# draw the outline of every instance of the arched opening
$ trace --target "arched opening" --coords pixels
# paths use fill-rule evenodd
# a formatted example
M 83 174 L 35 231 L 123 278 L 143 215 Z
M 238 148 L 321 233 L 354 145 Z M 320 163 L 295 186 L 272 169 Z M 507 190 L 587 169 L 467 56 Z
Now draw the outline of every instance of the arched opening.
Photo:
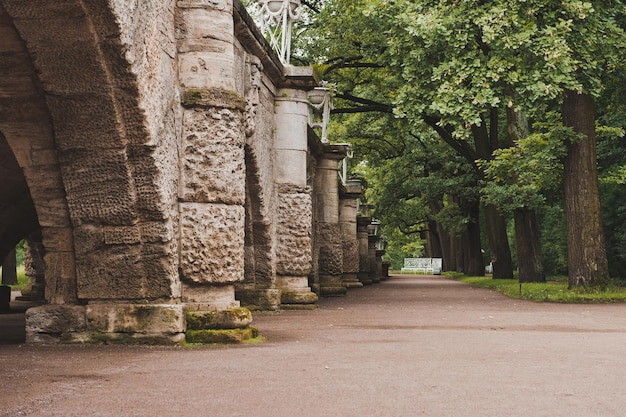
M 5 259 L 18 243 L 31 234 L 39 230 L 39 224 L 36 210 L 23 172 L 6 140 L 5 136 L 0 131 L 0 176 L 1 180 L 0 185 L 0 259 Z

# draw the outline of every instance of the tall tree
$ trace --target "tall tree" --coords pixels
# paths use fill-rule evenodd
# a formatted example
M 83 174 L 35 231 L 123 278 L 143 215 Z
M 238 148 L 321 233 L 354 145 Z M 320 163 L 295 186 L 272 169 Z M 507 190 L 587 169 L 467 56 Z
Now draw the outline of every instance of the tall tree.
M 583 139 L 566 144 L 568 151 L 564 163 L 565 201 L 568 237 L 568 272 L 570 286 L 587 285 L 607 286 L 609 277 L 608 266 L 601 217 L 600 200 L 597 169 L 595 120 L 593 99 L 590 95 L 569 90 L 565 92 L 562 112 L 565 125 L 571 127 L 574 131 L 583 135 Z
M 525 105 L 540 117 L 538 103 L 562 102 L 563 122 L 584 135 L 581 141 L 567 143 L 568 156 L 565 161 L 568 239 L 570 285 L 604 285 L 607 273 L 598 201 L 597 178 L 591 168 L 595 163 L 595 136 L 591 97 L 598 94 L 602 86 L 602 79 L 613 67 L 626 38 L 615 22 L 615 16 L 624 11 L 622 1 L 595 3 L 579 1 L 555 2 L 502 0 L 490 2 L 425 1 L 415 2 L 397 0 L 393 5 L 400 5 L 390 12 L 398 23 L 391 41 L 397 43 L 396 53 L 399 64 L 404 67 L 405 79 L 416 80 L 416 75 L 406 76 L 420 62 L 431 64 L 437 57 L 439 64 L 425 77 L 428 83 L 439 82 L 433 86 L 434 95 L 430 108 L 438 111 L 449 120 L 458 117 L 471 127 L 479 126 L 487 110 L 504 103 L 501 79 L 507 87 L 513 87 L 520 97 L 518 103 L 509 101 L 511 106 Z M 414 83 L 408 83 L 400 97 L 411 105 L 405 106 L 407 113 L 419 109 L 411 99 L 415 92 Z M 450 59 L 443 56 L 452 44 L 457 51 Z M 471 55 L 474 50 L 482 51 L 482 57 Z M 417 38 L 419 51 L 411 53 Z M 591 199 L 587 205 L 579 203 L 582 198 Z M 474 107 L 466 106 L 471 96 Z M 426 56 L 424 50 L 432 51 Z

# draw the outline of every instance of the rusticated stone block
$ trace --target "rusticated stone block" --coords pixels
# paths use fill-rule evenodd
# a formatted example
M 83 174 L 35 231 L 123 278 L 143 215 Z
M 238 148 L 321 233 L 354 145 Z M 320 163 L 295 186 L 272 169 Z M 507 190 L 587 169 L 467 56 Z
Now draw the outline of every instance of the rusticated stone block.
M 115 299 L 119 300 L 171 298 L 179 295 L 176 283 L 178 279 L 176 247 L 173 241 L 166 243 L 147 243 L 136 245 L 113 245 L 98 247 L 89 252 L 77 255 L 76 264 L 79 297 L 85 299 Z
M 131 244 L 157 242 L 168 242 L 172 240 L 173 236 L 173 224 L 170 222 L 150 222 L 146 223 L 142 223 L 132 226 L 103 227 L 104 243 L 109 245 L 120 244 Z
M 344 241 L 342 247 L 343 245 L 343 273 L 357 273 L 359 270 L 359 245 L 358 241 L 355 240 L 351 241 Z
M 88 331 L 106 333 L 134 333 L 157 334 L 163 335 L 168 334 L 176 334 L 184 332 L 184 317 L 183 306 L 178 304 L 90 304 L 86 308 L 86 326 Z
M 330 275 L 340 275 L 342 272 L 343 266 L 343 251 L 339 225 L 335 223 L 318 223 L 317 226 L 318 240 L 320 246 L 319 261 L 319 274 Z
M 74 249 L 72 229 L 70 228 L 60 228 L 44 227 L 42 230 L 42 242 L 47 251 L 53 251 L 72 252 Z
M 131 224 L 135 217 L 134 206 L 135 197 L 132 180 L 125 151 L 119 149 L 75 149 L 63 152 L 59 156 L 67 194 L 67 199 L 72 219 L 74 224 L 91 223 L 103 223 L 113 225 Z
M 277 274 L 284 275 L 305 276 L 311 271 L 312 249 L 311 243 L 312 229 L 312 204 L 310 194 L 307 189 L 300 192 L 280 193 L 279 197 L 277 233 L 277 248 L 276 252 Z
M 245 198 L 245 166 L 244 149 L 245 137 L 241 113 L 223 108 L 200 109 L 184 110 L 184 121 L 182 167 L 182 200 L 189 202 L 212 202 L 243 205 Z
M 128 157 L 133 181 L 135 201 L 134 208 L 139 218 L 145 222 L 163 223 L 170 215 L 170 211 L 177 198 L 178 178 L 178 150 L 165 139 L 157 146 L 134 145 L 128 147 Z M 161 123 L 168 124 L 168 120 L 162 120 Z M 158 132 L 163 136 L 168 133 Z
M 75 263 L 74 254 L 71 252 L 47 252 L 44 257 L 46 267 L 45 272 L 46 278 L 45 297 L 48 302 L 55 304 L 76 303 L 76 286 Z
M 196 283 L 228 283 L 239 282 L 243 280 L 244 263 L 244 231 L 245 215 L 243 206 L 217 204 L 182 203 L 180 224 L 181 232 L 181 265 L 182 279 Z
M 87 326 L 85 306 L 72 305 L 45 305 L 34 307 L 27 310 L 26 315 L 26 325 L 27 339 L 34 337 L 38 334 L 44 334 L 58 336 L 68 332 L 81 332 L 86 330 Z

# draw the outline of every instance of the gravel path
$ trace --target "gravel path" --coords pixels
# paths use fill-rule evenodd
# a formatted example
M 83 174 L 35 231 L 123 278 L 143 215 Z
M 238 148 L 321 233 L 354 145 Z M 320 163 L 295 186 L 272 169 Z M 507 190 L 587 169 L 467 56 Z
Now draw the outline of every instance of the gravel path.
M 350 289 L 347 297 L 321 299 L 319 310 L 255 314 L 254 324 L 266 338 L 266 342 L 225 347 L 33 346 L 0 343 L 0 379 L 3 395 L 0 416 L 94 416 L 277 417 L 478 416 L 551 416 L 619 416 L 626 415 L 626 305 L 574 305 L 538 304 L 509 299 L 492 291 L 477 289 L 442 277 L 402 275 L 363 289 Z M 0 316 L 0 331 L 6 331 L 5 316 Z

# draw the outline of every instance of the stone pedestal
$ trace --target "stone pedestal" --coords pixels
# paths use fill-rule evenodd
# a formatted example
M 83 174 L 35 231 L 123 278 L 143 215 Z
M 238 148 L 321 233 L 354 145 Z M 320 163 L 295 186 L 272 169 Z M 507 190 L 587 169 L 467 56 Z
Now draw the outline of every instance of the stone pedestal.
M 44 305 L 28 309 L 26 313 L 26 342 L 31 343 L 92 343 L 96 342 L 109 343 L 172 344 L 180 344 L 184 339 L 185 324 L 183 308 L 182 304 L 102 304 L 93 302 L 86 306 L 74 305 Z
M 341 231 L 339 223 L 339 215 L 338 162 L 346 157 L 348 149 L 347 145 L 338 145 L 324 144 L 322 156 L 318 160 L 316 174 L 316 187 L 318 199 L 317 240 L 320 250 L 318 262 L 320 293 L 325 296 L 338 296 L 346 294 L 346 288 L 342 283 L 343 260 L 343 244 Z
M 369 275 L 369 279 L 374 283 L 380 283 L 380 276 L 378 273 L 378 264 L 376 254 L 376 245 L 378 241 L 378 236 L 372 235 L 368 235 L 368 255 L 369 269 L 368 271 Z
M 386 279 L 386 277 L 383 270 L 383 258 L 382 258 L 385 253 L 385 250 L 383 250 L 377 249 L 375 253 L 376 259 L 376 276 L 379 281 Z
M 357 233 L 359 256 L 359 265 L 358 280 L 364 285 L 368 285 L 373 283 L 372 277 L 370 275 L 369 240 L 368 227 L 371 221 L 371 217 L 363 216 L 357 216 Z
M 276 122 L 274 178 L 276 184 L 278 205 L 276 232 L 277 239 L 276 260 L 277 287 L 281 290 L 281 302 L 285 305 L 305 305 L 317 302 L 318 296 L 310 290 L 307 277 L 311 271 L 312 259 L 312 204 L 311 191 L 307 184 L 307 154 L 308 144 L 307 139 L 309 104 L 306 91 L 294 89 L 282 89 L 277 92 L 275 107 L 275 124 Z
M 343 264 L 342 277 L 343 285 L 349 288 L 355 288 L 362 287 L 363 283 L 358 279 L 359 267 L 359 243 L 357 235 L 357 200 L 362 193 L 362 185 L 360 180 L 348 180 L 345 184 L 340 187 L 339 221 L 342 239 Z
M 251 288 L 243 286 L 244 287 L 237 287 L 235 294 L 237 300 L 239 300 L 242 305 L 251 310 L 272 311 L 276 311 L 280 310 L 281 302 L 281 295 L 282 291 L 278 288 L 261 289 L 257 288 Z

